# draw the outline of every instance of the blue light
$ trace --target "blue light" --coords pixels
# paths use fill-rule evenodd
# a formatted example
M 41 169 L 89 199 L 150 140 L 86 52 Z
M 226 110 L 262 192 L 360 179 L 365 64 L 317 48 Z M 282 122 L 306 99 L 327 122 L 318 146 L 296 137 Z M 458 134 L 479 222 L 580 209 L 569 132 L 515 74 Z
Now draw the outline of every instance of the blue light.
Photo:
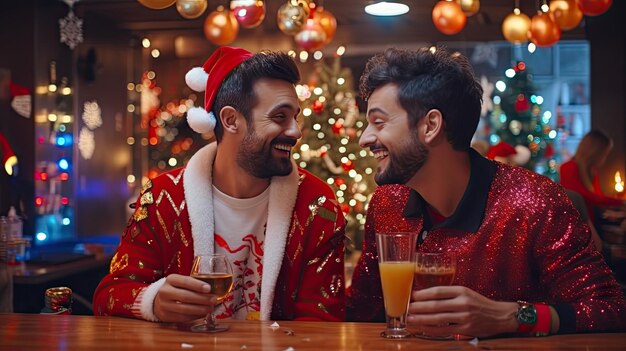
M 59 146 L 64 146 L 66 141 L 64 137 L 62 136 L 57 136 L 56 139 L 56 144 Z
M 68 225 L 70 224 L 70 219 L 66 217 L 62 219 L 62 224 L 67 226 Z
M 492 145 L 497 144 L 500 140 L 499 136 L 495 134 L 491 134 L 493 135 L 490 135 L 490 142 Z
M 36 234 L 36 239 L 40 241 L 43 241 L 47 239 L 47 234 L 43 232 L 40 232 Z
M 66 130 L 66 126 L 62 124 L 62 125 L 59 126 L 59 131 L 61 132 L 65 132 Z
M 69 162 L 64 158 L 63 158 L 59 160 L 58 163 L 59 168 L 63 170 L 67 170 L 69 167 Z

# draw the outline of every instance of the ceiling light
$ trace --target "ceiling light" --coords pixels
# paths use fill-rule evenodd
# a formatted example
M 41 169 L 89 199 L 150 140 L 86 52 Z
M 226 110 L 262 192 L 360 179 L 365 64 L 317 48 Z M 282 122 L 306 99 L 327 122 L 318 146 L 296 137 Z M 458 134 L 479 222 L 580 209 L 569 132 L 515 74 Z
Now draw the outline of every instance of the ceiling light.
M 370 4 L 365 7 L 365 12 L 371 15 L 376 16 L 392 16 L 401 15 L 409 12 L 409 6 L 405 4 L 397 2 L 380 1 Z

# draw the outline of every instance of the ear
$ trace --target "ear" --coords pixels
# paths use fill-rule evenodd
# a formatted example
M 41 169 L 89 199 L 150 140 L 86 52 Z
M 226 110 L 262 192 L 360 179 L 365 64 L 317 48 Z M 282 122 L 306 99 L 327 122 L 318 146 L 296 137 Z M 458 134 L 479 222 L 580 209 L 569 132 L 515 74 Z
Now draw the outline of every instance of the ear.
M 425 144 L 430 144 L 437 140 L 439 136 L 443 134 L 444 126 L 444 122 L 443 117 L 441 113 L 438 109 L 430 109 L 422 119 L 422 130 Z
M 220 116 L 219 116 L 224 132 L 227 133 L 237 134 L 241 130 L 242 126 L 241 124 L 243 119 L 240 113 L 236 109 L 231 106 L 224 106 L 220 111 Z

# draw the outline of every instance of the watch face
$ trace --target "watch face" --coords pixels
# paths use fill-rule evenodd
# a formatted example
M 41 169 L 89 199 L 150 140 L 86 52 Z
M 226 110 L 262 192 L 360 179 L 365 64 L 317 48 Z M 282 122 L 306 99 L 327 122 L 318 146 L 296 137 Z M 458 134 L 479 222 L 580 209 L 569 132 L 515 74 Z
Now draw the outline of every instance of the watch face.
M 533 325 L 536 323 L 537 317 L 537 313 L 535 308 L 534 305 L 524 305 L 519 308 L 517 319 L 522 324 L 529 324 Z

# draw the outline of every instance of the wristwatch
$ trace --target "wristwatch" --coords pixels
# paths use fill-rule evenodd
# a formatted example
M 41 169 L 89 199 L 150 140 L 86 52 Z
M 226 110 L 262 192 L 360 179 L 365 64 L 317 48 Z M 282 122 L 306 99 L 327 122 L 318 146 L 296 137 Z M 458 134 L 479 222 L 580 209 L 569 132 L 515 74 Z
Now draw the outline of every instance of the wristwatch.
M 517 331 L 521 333 L 526 333 L 531 331 L 534 327 L 537 322 L 537 310 L 534 304 L 529 303 L 522 301 L 518 301 L 518 309 L 515 316 L 519 325 Z

